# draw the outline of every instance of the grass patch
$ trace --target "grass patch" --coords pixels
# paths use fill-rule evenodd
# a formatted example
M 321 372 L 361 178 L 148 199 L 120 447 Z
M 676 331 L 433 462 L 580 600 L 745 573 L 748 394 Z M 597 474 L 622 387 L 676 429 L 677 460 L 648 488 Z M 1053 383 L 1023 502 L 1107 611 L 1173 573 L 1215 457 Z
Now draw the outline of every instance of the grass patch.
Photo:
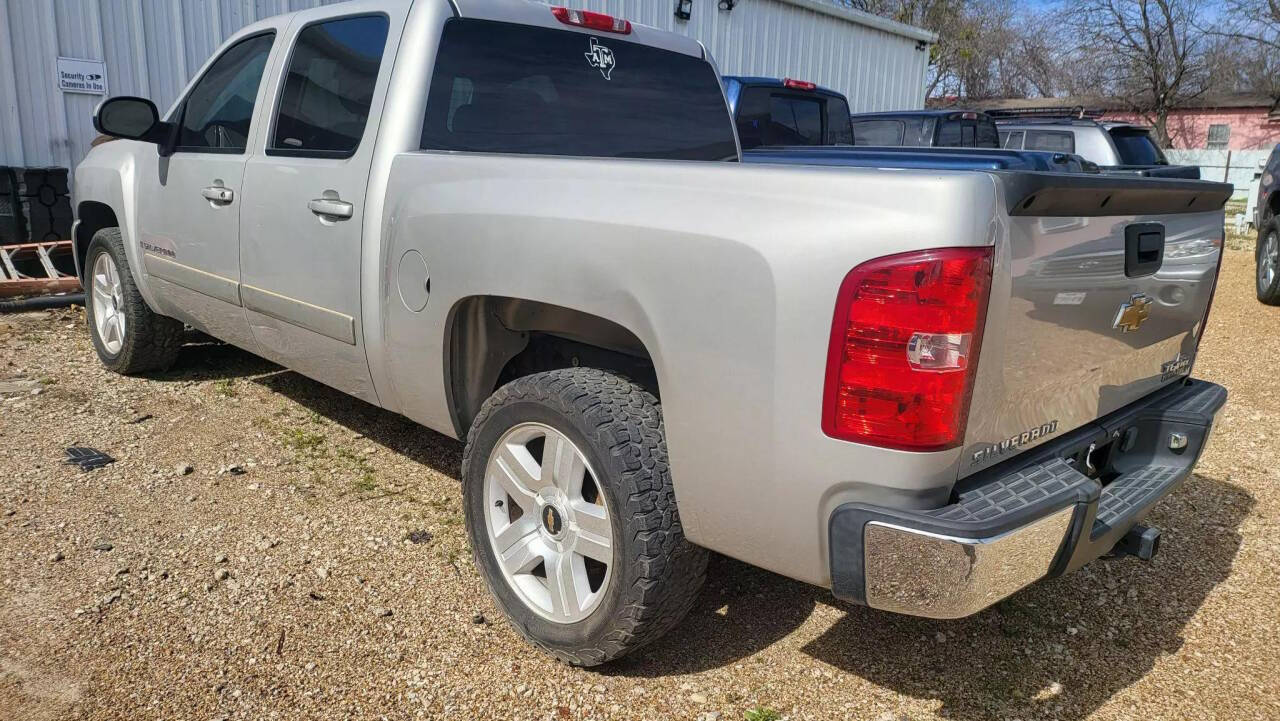
M 300 429 L 287 429 L 281 432 L 283 437 L 282 443 L 288 448 L 300 453 L 312 456 L 317 456 L 322 454 L 326 438 L 322 435 Z
M 372 472 L 366 472 L 358 479 L 352 483 L 352 488 L 358 492 L 363 493 L 372 493 L 378 489 L 375 476 Z
M 227 398 L 237 397 L 238 392 L 232 379 L 223 379 L 214 382 L 214 391 L 216 395 Z
M 744 717 L 746 721 L 780 721 L 782 717 L 780 713 L 773 709 L 768 707 L 757 706 L 745 712 Z

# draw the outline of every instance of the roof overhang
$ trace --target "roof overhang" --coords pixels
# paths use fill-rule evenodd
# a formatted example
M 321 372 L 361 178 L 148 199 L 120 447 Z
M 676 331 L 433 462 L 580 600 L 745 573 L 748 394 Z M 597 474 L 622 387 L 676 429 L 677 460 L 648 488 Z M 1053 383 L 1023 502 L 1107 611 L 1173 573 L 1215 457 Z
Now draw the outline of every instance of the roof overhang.
M 937 34 L 915 26 L 891 20 L 866 12 L 843 8 L 817 0 L 776 0 L 782 3 L 806 9 L 836 18 L 921 42 L 933 44 L 939 39 Z

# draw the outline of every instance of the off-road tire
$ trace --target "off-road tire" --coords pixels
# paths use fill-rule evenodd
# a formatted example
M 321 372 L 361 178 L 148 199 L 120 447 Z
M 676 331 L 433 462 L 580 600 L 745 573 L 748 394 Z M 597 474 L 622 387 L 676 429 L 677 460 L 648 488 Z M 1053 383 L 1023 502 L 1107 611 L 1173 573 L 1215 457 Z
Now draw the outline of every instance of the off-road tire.
M 484 403 L 468 434 L 462 469 L 465 517 L 475 562 L 496 601 L 519 633 L 546 652 L 572 665 L 593 666 L 615 659 L 653 642 L 677 625 L 691 609 L 705 580 L 708 552 L 685 539 L 670 476 L 661 409 L 655 396 L 625 378 L 599 369 L 575 368 L 533 374 L 506 384 Z M 615 541 L 613 577 L 602 601 L 588 617 L 575 624 L 558 624 L 545 619 L 523 603 L 504 578 L 486 532 L 484 489 L 487 462 L 496 443 L 509 429 L 526 422 L 544 423 L 567 435 L 583 452 L 597 475 L 596 482 L 607 498 Z
M 91 241 L 83 261 L 86 291 L 86 320 L 92 342 L 101 361 L 109 370 L 126 375 L 168 369 L 176 359 L 182 345 L 184 326 L 179 321 L 153 312 L 139 293 L 128 262 L 119 228 L 111 227 L 97 231 Z M 96 260 L 103 253 L 110 254 L 121 280 L 125 321 L 125 330 L 120 349 L 114 354 L 110 353 L 98 333 L 94 320 L 94 302 L 92 270 Z
M 1262 266 L 1265 240 L 1274 235 L 1276 243 L 1280 244 L 1280 217 L 1271 217 L 1264 221 L 1258 233 L 1257 246 L 1255 254 L 1255 283 L 1258 300 L 1265 304 L 1272 305 L 1280 305 L 1280 272 L 1277 272 L 1271 282 L 1269 287 L 1263 287 L 1266 285 L 1260 270 Z

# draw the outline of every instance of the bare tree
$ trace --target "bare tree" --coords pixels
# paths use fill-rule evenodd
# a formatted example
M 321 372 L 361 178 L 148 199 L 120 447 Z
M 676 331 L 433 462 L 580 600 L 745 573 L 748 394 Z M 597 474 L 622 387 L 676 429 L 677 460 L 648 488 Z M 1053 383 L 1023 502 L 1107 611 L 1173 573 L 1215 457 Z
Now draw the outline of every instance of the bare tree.
M 1071 61 L 1081 67 L 1092 65 L 1100 93 L 1115 97 L 1150 123 L 1163 147 L 1169 147 L 1168 114 L 1208 91 L 1210 79 L 1206 34 L 1202 29 L 1203 6 L 1201 0 L 1085 0 L 1073 4 L 1064 11 L 1063 17 L 1073 35 L 1079 39 Z
M 1207 27 L 1205 31 L 1217 39 L 1213 54 L 1217 78 L 1224 85 L 1235 91 L 1256 93 L 1270 98 L 1272 112 L 1280 108 L 1280 0 L 1223 0 L 1217 22 Z

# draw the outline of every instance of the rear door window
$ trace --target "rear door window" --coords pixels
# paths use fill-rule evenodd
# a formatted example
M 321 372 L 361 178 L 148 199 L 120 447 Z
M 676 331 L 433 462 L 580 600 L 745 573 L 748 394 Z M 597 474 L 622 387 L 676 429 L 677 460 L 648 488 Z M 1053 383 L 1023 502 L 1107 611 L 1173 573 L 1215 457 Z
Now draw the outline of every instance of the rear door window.
M 299 34 L 291 56 L 277 112 L 274 135 L 267 154 L 310 155 L 325 157 L 349 157 L 356 149 L 364 133 L 388 31 L 388 18 L 382 15 L 343 18 L 314 24 L 303 29 Z
M 1023 147 L 1027 150 L 1073 153 L 1075 149 L 1073 133 L 1059 131 L 1027 130 Z
M 1007 149 L 1023 149 L 1024 131 L 1015 131 L 999 132 L 1001 147 Z
M 886 119 L 882 120 L 860 120 L 853 124 L 854 144 L 858 146 L 902 146 L 905 130 L 905 124 L 902 120 Z
M 1165 157 L 1147 130 L 1140 128 L 1114 128 L 1109 131 L 1118 152 L 1121 165 L 1163 165 L 1168 163 Z
M 440 150 L 624 158 L 649 158 L 716 161 L 737 160 L 737 146 L 721 86 L 712 66 L 703 59 L 606 36 L 482 20 L 454 18 L 445 25 L 429 92 L 421 148 Z

